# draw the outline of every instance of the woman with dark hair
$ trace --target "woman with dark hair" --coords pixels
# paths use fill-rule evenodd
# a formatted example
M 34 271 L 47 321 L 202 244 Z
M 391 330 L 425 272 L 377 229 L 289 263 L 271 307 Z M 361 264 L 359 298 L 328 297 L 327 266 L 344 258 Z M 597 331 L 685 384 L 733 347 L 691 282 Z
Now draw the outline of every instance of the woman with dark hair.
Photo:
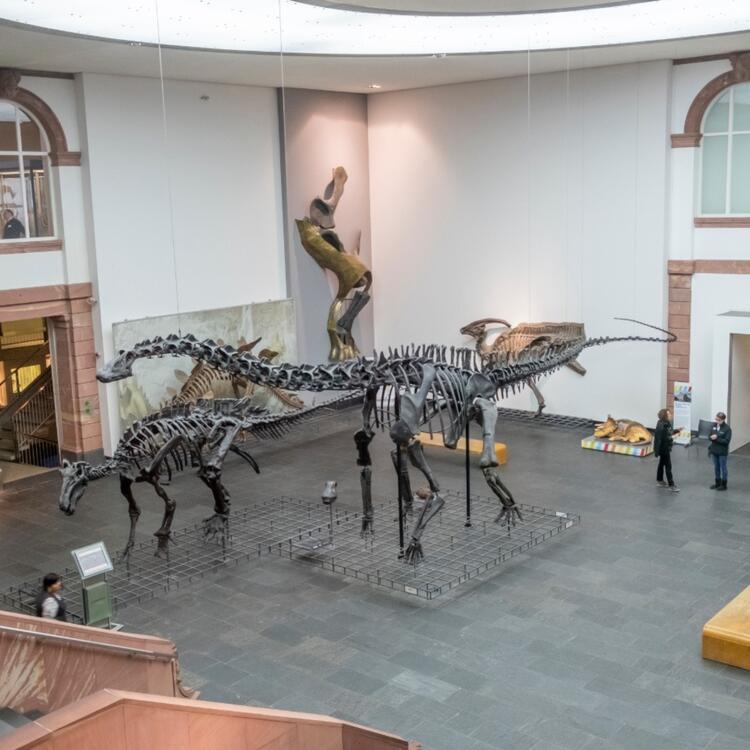
M 44 576 L 42 589 L 36 599 L 36 615 L 40 617 L 67 621 L 66 608 L 65 602 L 61 595 L 62 585 L 62 579 L 57 573 L 49 573 Z
M 654 456 L 659 459 L 657 471 L 657 485 L 664 487 L 668 487 L 671 492 L 679 492 L 679 488 L 675 486 L 673 477 L 671 459 L 671 452 L 673 444 L 673 435 L 678 433 L 680 429 L 674 429 L 672 423 L 672 415 L 669 409 L 663 408 L 658 413 L 658 420 L 654 434 Z M 663 481 L 665 471 L 667 482 Z

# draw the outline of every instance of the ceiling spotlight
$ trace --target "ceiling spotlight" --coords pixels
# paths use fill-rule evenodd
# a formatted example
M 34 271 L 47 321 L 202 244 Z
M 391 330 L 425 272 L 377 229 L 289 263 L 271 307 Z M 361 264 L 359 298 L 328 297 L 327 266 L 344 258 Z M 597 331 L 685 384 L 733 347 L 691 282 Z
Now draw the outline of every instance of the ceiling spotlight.
M 380 89 L 382 88 L 382 84 L 372 83 L 367 87 L 370 89 L 376 89 L 374 90 Z
M 432 54 L 432 57 L 436 59 L 442 59 L 447 57 L 447 53 L 443 52 L 441 53 L 436 53 Z

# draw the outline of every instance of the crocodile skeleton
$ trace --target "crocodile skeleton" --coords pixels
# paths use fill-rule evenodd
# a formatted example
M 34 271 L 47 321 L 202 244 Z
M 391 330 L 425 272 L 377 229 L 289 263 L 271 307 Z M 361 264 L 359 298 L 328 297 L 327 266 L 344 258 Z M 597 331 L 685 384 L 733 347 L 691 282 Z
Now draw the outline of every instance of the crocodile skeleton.
M 214 500 L 214 515 L 204 520 L 204 533 L 209 537 L 225 531 L 230 511 L 230 496 L 222 481 L 223 462 L 230 451 L 241 457 L 259 474 L 258 464 L 248 452 L 236 444 L 246 433 L 258 438 L 279 438 L 294 425 L 331 404 L 331 400 L 288 414 L 276 414 L 248 406 L 247 399 L 227 399 L 180 408 L 168 407 L 135 423 L 124 433 L 111 457 L 95 467 L 86 461 L 64 462 L 60 470 L 63 478 L 59 501 L 60 510 L 72 516 L 89 482 L 115 474 L 119 475 L 120 491 L 127 501 L 130 519 L 130 532 L 123 556 L 127 557 L 134 546 L 136 525 L 141 512 L 132 492 L 132 484 L 143 482 L 150 484 L 166 506 L 161 527 L 154 533 L 158 540 L 156 556 L 164 556 L 167 550 L 176 504 L 167 494 L 163 486 L 176 473 L 197 467 L 197 477 L 211 490 Z
M 417 516 L 403 558 L 414 563 L 423 557 L 421 538 L 427 525 L 444 505 L 438 482 L 427 463 L 417 435 L 425 425 L 442 432 L 445 447 L 454 448 L 472 420 L 481 425 L 484 445 L 479 464 L 488 485 L 502 505 L 496 521 L 512 522 L 521 516 L 511 493 L 499 477 L 494 449 L 497 408 L 494 401 L 576 360 L 585 348 L 621 341 L 650 341 L 664 343 L 674 340 L 674 334 L 649 325 L 667 338 L 636 336 L 606 337 L 552 343 L 539 353 L 534 348 L 518 352 L 498 351 L 482 355 L 475 350 L 431 345 L 411 346 L 336 363 L 314 365 L 273 364 L 208 340 L 200 341 L 191 335 L 160 337 L 137 344 L 131 349 L 123 351 L 98 371 L 97 378 L 104 383 L 130 377 L 133 363 L 139 359 L 183 354 L 250 381 L 293 391 L 347 390 L 364 393 L 363 426 L 354 436 L 360 466 L 363 509 L 362 534 L 372 533 L 371 462 L 369 447 L 376 427 L 388 426 L 394 446 L 391 455 L 398 476 L 399 496 L 408 515 L 412 510 L 412 496 L 406 459 L 425 476 L 431 492 Z

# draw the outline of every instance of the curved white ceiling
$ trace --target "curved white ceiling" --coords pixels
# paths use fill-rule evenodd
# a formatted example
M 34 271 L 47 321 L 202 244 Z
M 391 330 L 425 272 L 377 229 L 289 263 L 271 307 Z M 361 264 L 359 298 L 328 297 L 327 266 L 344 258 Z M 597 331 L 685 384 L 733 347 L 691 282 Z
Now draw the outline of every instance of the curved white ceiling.
M 99 0 L 0 0 L 0 19 L 37 28 L 104 39 L 202 49 L 273 53 L 351 56 L 461 54 L 591 47 L 722 34 L 750 30 L 750 0 L 667 0 L 558 12 L 505 15 L 434 16 L 360 12 L 285 0 L 128 0 L 104 4 Z
M 517 13 L 539 12 L 642 2 L 651 2 L 655 0 L 459 0 L 384 0 L 297 0 L 313 5 L 377 12 L 425 14 L 443 14 L 455 16 L 472 14 Z

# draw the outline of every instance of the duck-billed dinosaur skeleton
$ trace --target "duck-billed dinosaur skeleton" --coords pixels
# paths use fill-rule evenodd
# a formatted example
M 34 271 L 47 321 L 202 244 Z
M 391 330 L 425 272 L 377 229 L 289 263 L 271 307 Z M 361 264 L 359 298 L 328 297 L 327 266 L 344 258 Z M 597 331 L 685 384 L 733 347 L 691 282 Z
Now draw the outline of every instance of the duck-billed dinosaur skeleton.
M 513 326 L 504 319 L 494 318 L 485 318 L 469 323 L 461 328 L 460 332 L 475 339 L 477 351 L 484 356 L 499 352 L 504 352 L 516 356 L 522 352 L 541 354 L 548 347 L 586 340 L 584 325 L 580 323 L 567 322 L 557 323 L 553 322 L 523 323 Z M 538 406 L 535 416 L 539 416 L 546 405 L 543 395 L 534 381 L 530 380 L 527 384 L 537 400 Z M 564 365 L 583 377 L 587 370 L 574 358 Z M 492 343 L 487 341 L 490 328 L 499 325 L 509 329 L 499 333 Z
M 454 448 L 471 420 L 478 422 L 482 429 L 484 443 L 480 463 L 486 482 L 502 505 L 496 520 L 521 518 L 513 496 L 500 479 L 494 448 L 497 408 L 494 400 L 574 361 L 585 348 L 617 341 L 672 341 L 675 336 L 657 328 L 668 338 L 632 336 L 595 338 L 549 345 L 540 354 L 533 349 L 514 353 L 499 351 L 483 356 L 473 350 L 431 346 L 404 347 L 374 356 L 325 365 L 272 364 L 247 353 L 238 353 L 231 347 L 221 347 L 211 340 L 199 341 L 194 336 L 170 336 L 143 342 L 121 353 L 97 372 L 101 382 L 111 382 L 131 376 L 133 363 L 138 359 L 168 355 L 186 355 L 259 383 L 292 390 L 322 391 L 331 390 L 361 391 L 364 395 L 363 426 L 354 436 L 360 466 L 363 507 L 362 534 L 371 533 L 373 521 L 370 444 L 377 426 L 388 426 L 394 448 L 391 454 L 397 472 L 400 498 L 407 512 L 411 511 L 412 496 L 405 458 L 426 477 L 431 493 L 417 516 L 404 556 L 407 561 L 417 561 L 423 557 L 421 539 L 427 525 L 444 504 L 439 485 L 426 460 L 417 436 L 422 426 L 438 421 L 447 448 Z
M 143 482 L 150 484 L 166 505 L 161 527 L 154 533 L 158 540 L 156 556 L 166 555 L 176 503 L 164 490 L 163 483 L 170 480 L 173 474 L 192 468 L 198 468 L 197 477 L 211 490 L 214 500 L 214 515 L 204 520 L 204 530 L 207 536 L 213 536 L 226 528 L 230 510 L 230 496 L 221 479 L 224 460 L 230 451 L 239 455 L 259 474 L 259 467 L 251 455 L 234 443 L 246 432 L 260 438 L 279 438 L 293 425 L 334 402 L 328 401 L 290 414 L 271 414 L 267 411 L 250 407 L 246 399 L 204 402 L 196 407 L 186 407 L 182 413 L 169 407 L 134 424 L 123 434 L 112 457 L 95 466 L 85 461 L 72 462 L 64 461 L 61 470 L 63 482 L 59 499 L 60 510 L 72 516 L 89 482 L 115 474 L 119 475 L 120 491 L 127 501 L 130 519 L 130 532 L 123 556 L 128 556 L 134 544 L 136 525 L 141 512 L 132 492 L 132 484 Z M 228 405 L 228 411 L 212 408 Z

